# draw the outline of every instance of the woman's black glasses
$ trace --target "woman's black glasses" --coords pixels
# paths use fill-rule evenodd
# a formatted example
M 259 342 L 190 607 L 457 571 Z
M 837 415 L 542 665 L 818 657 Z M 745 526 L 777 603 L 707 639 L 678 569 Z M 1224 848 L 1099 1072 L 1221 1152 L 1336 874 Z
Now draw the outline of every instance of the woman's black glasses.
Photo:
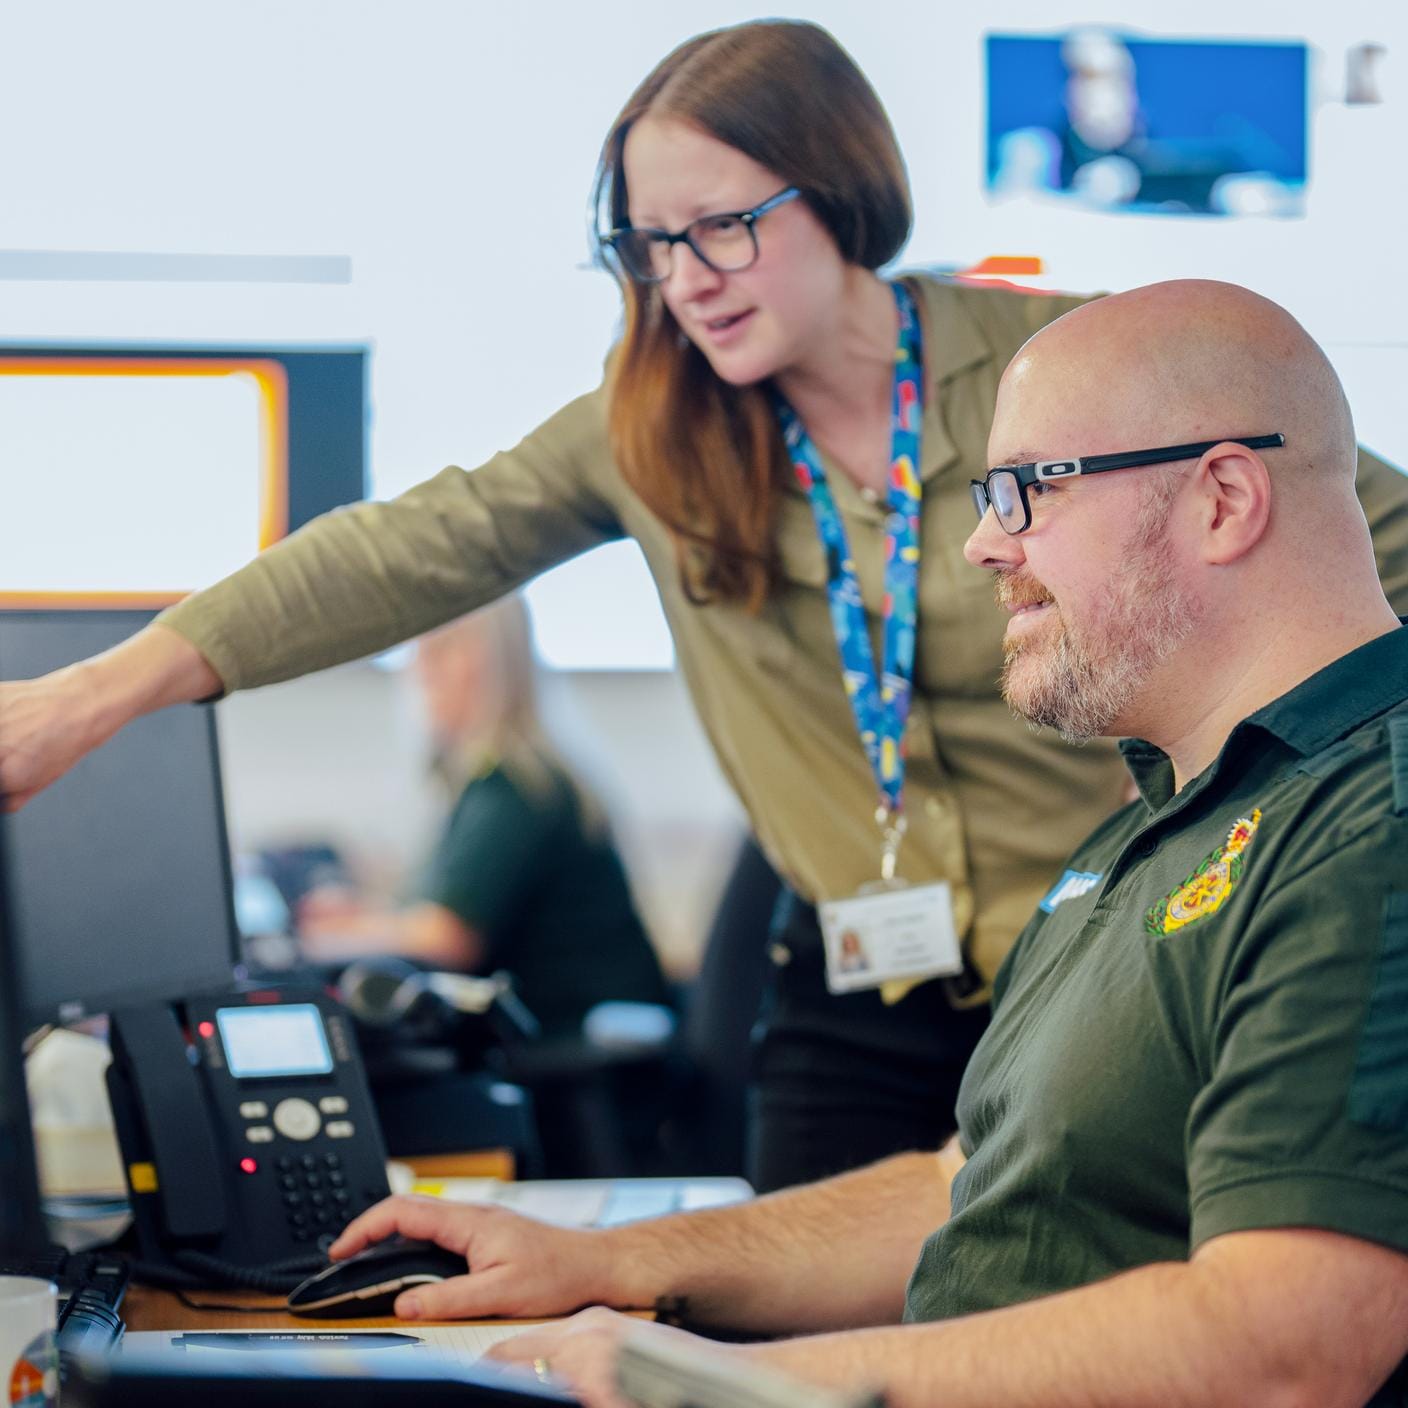
M 737 272 L 752 266 L 759 254 L 755 224 L 764 215 L 801 195 L 799 188 L 789 187 L 749 210 L 700 216 L 676 234 L 660 229 L 623 226 L 601 236 L 601 243 L 614 251 L 628 275 L 643 283 L 662 283 L 672 271 L 674 245 L 684 242 L 707 267 L 717 272 Z

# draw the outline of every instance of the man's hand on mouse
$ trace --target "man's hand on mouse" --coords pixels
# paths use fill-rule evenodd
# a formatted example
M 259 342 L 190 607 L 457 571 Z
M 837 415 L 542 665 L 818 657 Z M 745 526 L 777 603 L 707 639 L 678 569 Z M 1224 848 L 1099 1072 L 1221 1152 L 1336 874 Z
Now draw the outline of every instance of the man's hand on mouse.
M 466 1258 L 469 1273 L 402 1293 L 395 1303 L 395 1313 L 403 1319 L 522 1318 L 565 1314 L 587 1305 L 614 1302 L 610 1260 L 602 1244 L 605 1231 L 555 1227 L 495 1206 L 451 1203 L 423 1196 L 393 1196 L 371 1208 L 350 1223 L 328 1252 L 337 1261 L 394 1235 L 431 1241 Z

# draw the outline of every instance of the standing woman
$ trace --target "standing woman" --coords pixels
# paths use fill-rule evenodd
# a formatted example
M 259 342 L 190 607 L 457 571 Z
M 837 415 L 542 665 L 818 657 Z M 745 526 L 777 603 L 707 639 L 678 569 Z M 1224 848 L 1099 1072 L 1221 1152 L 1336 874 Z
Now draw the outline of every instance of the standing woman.
M 641 84 L 606 137 L 598 177 L 603 247 L 623 292 L 624 327 L 602 387 L 568 405 L 518 445 L 471 473 L 452 467 L 392 502 L 361 504 L 318 521 L 102 658 L 0 693 L 0 789 L 14 806 L 135 715 L 164 704 L 272 682 L 379 650 L 497 597 L 570 556 L 626 534 L 637 539 L 656 580 L 697 711 L 768 855 L 790 887 L 771 949 L 776 978 L 757 1055 L 755 1181 L 761 1189 L 812 1178 L 945 1137 L 962 1066 L 985 1021 L 985 991 L 1009 942 L 1059 876 L 1058 859 L 1119 801 L 1123 771 L 1111 747 L 1072 748 L 1014 721 L 999 696 L 1002 627 L 987 580 L 962 562 L 999 374 L 1026 336 L 1079 301 L 876 274 L 902 250 L 912 220 L 905 170 L 884 110 L 866 80 L 829 34 L 807 23 L 756 22 L 700 36 L 675 49 Z M 1384 470 L 1379 492 L 1403 543 L 1403 488 Z M 824 942 L 815 905 L 848 900 Z M 842 931 L 867 960 L 839 962 Z M 912 883 L 909 892 L 875 888 L 894 875 Z

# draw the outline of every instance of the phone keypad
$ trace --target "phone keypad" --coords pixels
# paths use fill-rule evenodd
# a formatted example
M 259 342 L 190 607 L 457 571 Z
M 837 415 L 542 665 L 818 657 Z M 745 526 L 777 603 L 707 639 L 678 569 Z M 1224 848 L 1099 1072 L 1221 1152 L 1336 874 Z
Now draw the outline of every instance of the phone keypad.
M 321 1155 L 282 1156 L 277 1160 L 278 1178 L 288 1224 L 295 1241 L 309 1241 L 340 1230 L 351 1217 L 351 1197 L 346 1187 L 347 1180 L 340 1155 L 333 1153 Z

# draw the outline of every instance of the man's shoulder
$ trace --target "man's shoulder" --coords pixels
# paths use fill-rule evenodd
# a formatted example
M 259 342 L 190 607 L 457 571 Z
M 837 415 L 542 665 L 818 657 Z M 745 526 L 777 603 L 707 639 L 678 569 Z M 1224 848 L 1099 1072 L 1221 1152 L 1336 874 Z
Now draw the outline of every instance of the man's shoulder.
M 1309 866 L 1343 849 L 1361 844 L 1375 831 L 1389 848 L 1408 838 L 1408 704 L 1407 700 L 1361 725 L 1348 735 L 1299 760 L 1288 770 L 1287 787 L 1297 795 L 1295 812 L 1299 842 L 1287 856 Z

